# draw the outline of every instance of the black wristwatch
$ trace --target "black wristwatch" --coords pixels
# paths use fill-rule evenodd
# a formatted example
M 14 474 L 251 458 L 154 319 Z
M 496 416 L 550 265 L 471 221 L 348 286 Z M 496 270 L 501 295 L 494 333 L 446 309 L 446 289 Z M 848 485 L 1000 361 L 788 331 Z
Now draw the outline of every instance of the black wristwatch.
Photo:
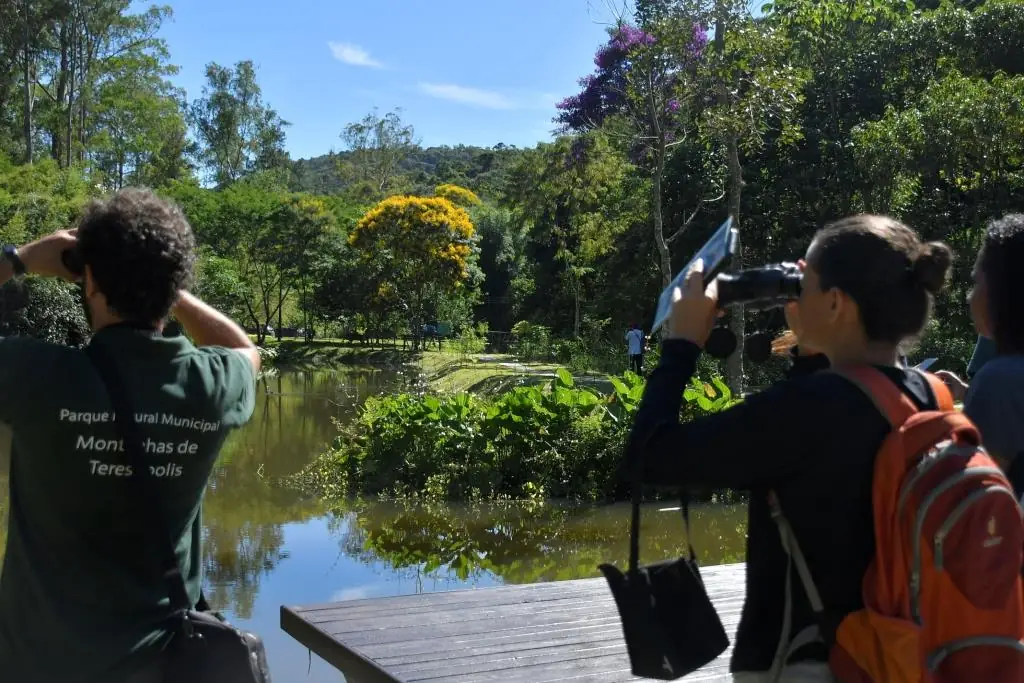
M 26 274 L 26 268 L 24 263 L 20 257 L 16 246 L 12 244 L 7 244 L 2 249 L 3 257 L 12 264 L 13 269 L 15 276 L 20 276 Z

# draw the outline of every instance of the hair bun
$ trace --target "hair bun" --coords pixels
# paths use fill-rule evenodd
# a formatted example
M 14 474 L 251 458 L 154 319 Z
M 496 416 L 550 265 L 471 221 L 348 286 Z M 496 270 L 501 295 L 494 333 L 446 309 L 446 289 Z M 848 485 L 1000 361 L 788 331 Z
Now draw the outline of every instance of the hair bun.
M 940 242 L 930 242 L 922 245 L 914 259 L 912 270 L 914 279 L 930 293 L 937 294 L 944 288 L 952 264 L 953 254 L 948 246 Z

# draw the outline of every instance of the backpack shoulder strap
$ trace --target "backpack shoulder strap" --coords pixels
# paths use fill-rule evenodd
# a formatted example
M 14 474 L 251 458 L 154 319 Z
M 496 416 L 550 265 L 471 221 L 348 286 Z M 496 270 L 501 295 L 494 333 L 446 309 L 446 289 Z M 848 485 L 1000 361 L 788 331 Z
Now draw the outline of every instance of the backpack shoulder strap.
M 914 414 L 918 412 L 918 408 L 885 374 L 873 367 L 866 365 L 850 365 L 830 370 L 844 377 L 863 391 L 872 401 L 881 414 L 885 417 L 894 428 L 901 426 Z
M 935 375 L 919 370 L 914 370 L 925 378 L 931 388 L 934 397 L 940 411 L 949 412 L 955 410 L 955 406 L 949 389 L 944 382 Z

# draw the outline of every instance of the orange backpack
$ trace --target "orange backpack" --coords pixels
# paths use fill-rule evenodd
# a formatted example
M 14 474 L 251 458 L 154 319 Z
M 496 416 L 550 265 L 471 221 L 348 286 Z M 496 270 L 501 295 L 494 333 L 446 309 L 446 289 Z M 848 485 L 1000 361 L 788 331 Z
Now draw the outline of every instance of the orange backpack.
M 873 478 L 873 502 L 876 554 L 863 580 L 864 608 L 846 616 L 837 628 L 828 666 L 840 683 L 1024 683 L 1024 597 L 1021 574 L 1024 563 L 1024 524 L 1021 506 L 1001 468 L 983 449 L 977 427 L 954 407 L 949 391 L 939 379 L 924 372 L 940 410 L 919 411 L 912 401 L 882 372 L 868 366 L 834 369 L 863 390 L 893 426 L 876 456 Z M 813 610 L 819 613 L 825 609 L 774 492 L 768 499 L 792 566 L 796 566 Z M 801 633 L 787 646 L 781 642 L 775 671 L 797 647 L 819 638 Z M 786 623 L 790 613 L 788 585 Z M 788 622 L 782 636 L 788 638 Z

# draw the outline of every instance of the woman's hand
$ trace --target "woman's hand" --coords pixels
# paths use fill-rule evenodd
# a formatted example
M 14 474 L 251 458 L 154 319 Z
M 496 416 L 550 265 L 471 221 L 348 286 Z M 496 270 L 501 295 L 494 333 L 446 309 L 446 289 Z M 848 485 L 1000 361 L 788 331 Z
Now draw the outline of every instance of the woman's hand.
M 935 374 L 938 378 L 944 382 L 949 389 L 954 401 L 958 402 L 962 402 L 969 387 L 969 385 L 952 372 L 945 370 L 938 370 Z
M 682 288 L 676 287 L 672 293 L 672 307 L 667 324 L 668 338 L 688 340 L 703 348 L 712 329 L 716 318 L 720 313 L 717 307 L 717 281 L 712 281 L 706 288 L 704 281 L 704 263 L 699 258 L 688 271 Z

